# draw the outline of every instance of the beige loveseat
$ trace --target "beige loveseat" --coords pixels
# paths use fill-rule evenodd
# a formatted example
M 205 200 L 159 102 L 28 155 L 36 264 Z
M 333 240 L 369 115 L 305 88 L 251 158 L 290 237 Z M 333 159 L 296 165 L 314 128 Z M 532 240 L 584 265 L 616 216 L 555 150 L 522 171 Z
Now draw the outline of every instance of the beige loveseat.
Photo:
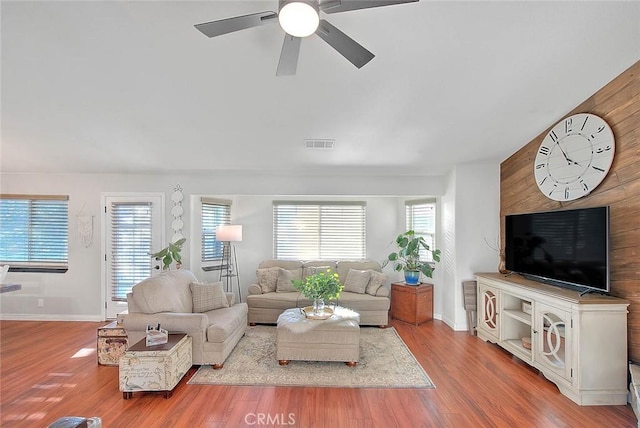
M 390 290 L 379 263 L 374 261 L 311 261 L 269 260 L 260 263 L 256 272 L 256 283 L 249 285 L 247 301 L 248 307 L 248 318 L 250 325 L 261 324 L 275 324 L 280 314 L 286 309 L 311 305 L 312 303 L 291 286 L 291 280 L 303 278 L 320 268 L 328 268 L 338 273 L 341 283 L 346 286 L 339 299 L 338 304 L 360 313 L 360 325 L 388 326 L 388 316 L 390 305 Z M 351 270 L 357 271 L 357 275 L 352 272 L 349 278 Z M 361 272 L 368 271 L 369 277 Z M 359 281 L 350 280 L 357 277 Z
M 171 333 L 184 332 L 192 338 L 192 356 L 194 365 L 211 365 L 215 368 L 222 368 L 224 362 L 246 331 L 247 323 L 247 303 L 234 303 L 234 294 L 223 292 L 222 283 L 200 284 L 192 272 L 182 269 L 162 272 L 135 285 L 127 296 L 128 311 L 118 314 L 118 320 L 124 327 L 129 337 L 129 343 L 133 344 L 145 337 L 147 325 L 155 326 L 159 325 Z

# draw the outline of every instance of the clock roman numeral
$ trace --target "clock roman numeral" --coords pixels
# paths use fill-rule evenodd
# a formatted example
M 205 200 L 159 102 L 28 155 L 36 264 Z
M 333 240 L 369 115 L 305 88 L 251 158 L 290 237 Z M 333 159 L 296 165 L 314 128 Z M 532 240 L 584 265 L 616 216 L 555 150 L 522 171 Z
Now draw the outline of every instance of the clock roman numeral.
M 565 188 L 565 199 L 569 199 L 569 188 L 567 185 Z
M 585 192 L 588 192 L 589 190 L 589 188 L 587 184 L 581 179 L 580 182 L 581 183 L 583 188 Z
M 547 166 L 547 164 L 544 163 L 536 165 L 536 169 L 541 169 Z
M 551 195 L 557 188 L 557 184 L 554 184 L 554 185 L 552 189 L 548 194 L 550 197 Z
M 610 145 L 608 145 L 604 147 L 598 147 L 595 152 L 595 154 L 601 154 L 612 149 L 612 146 Z
M 545 156 L 549 155 L 551 149 L 545 146 L 541 146 L 539 150 L 539 152 L 540 154 Z
M 585 129 L 584 128 L 588 120 L 589 116 L 586 116 L 584 121 L 580 129 L 581 131 Z
M 595 133 L 591 134 L 591 139 L 595 139 L 595 134 L 597 134 L 601 132 L 606 128 L 603 125 L 601 126 L 597 129 Z
M 548 175 L 546 176 L 538 183 L 540 187 L 541 186 L 542 186 L 545 181 L 546 181 L 549 176 Z
M 549 135 L 550 135 L 551 139 L 556 143 L 558 142 L 558 137 L 555 132 L 555 131 L 552 130 Z
M 596 170 L 601 172 L 605 172 L 605 170 L 598 167 L 592 165 L 591 167 Z
M 572 118 L 567 118 L 569 119 L 565 120 L 565 133 L 568 133 L 572 131 Z

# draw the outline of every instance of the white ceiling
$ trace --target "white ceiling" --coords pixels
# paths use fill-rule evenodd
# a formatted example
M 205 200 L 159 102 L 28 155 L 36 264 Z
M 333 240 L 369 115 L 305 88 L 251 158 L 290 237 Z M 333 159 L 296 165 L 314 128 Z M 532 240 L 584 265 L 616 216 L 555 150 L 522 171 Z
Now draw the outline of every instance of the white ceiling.
M 640 59 L 640 2 L 482 2 L 429 1 L 328 15 L 326 19 L 377 55 L 369 64 L 358 70 L 315 35 L 303 41 L 296 77 L 274 76 L 284 35 L 277 23 L 209 39 L 192 26 L 197 23 L 277 8 L 277 1 L 42 1 L 1 1 L 2 138 L 0 171 L 4 172 L 197 172 L 261 170 L 276 173 L 327 172 L 393 174 L 443 174 L 456 163 L 503 160 Z M 304 150 L 304 139 L 336 139 L 334 151 Z

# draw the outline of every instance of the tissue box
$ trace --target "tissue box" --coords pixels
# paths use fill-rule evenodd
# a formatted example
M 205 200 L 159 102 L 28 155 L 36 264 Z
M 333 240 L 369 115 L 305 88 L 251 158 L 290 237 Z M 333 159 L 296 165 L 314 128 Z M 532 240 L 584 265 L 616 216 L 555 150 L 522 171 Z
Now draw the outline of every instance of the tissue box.
M 157 345 L 164 344 L 168 342 L 168 331 L 161 328 L 158 330 L 148 330 L 146 336 L 146 346 L 152 346 Z

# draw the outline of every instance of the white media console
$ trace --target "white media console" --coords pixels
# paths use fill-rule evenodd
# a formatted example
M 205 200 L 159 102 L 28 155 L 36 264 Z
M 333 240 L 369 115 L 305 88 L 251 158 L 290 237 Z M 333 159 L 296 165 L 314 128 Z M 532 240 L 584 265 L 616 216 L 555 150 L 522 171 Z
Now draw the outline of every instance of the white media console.
M 540 371 L 549 380 L 556 384 L 561 393 L 580 405 L 623 405 L 627 403 L 627 311 L 628 301 L 598 294 L 587 294 L 582 296 L 576 291 L 532 281 L 515 274 L 510 276 L 497 273 L 476 273 L 478 311 L 477 334 L 479 338 L 497 344 Z

